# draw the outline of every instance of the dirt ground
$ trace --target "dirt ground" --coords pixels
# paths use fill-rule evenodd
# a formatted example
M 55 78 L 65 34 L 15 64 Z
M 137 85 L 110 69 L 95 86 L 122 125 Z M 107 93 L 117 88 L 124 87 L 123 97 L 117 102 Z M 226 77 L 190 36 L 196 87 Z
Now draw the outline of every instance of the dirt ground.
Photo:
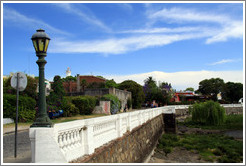
M 148 163 L 206 163 L 206 161 L 202 160 L 199 154 L 195 151 L 189 151 L 184 148 L 176 147 L 175 147 L 172 152 L 165 155 L 163 152 L 159 151 L 156 149 L 154 154 L 150 159 Z

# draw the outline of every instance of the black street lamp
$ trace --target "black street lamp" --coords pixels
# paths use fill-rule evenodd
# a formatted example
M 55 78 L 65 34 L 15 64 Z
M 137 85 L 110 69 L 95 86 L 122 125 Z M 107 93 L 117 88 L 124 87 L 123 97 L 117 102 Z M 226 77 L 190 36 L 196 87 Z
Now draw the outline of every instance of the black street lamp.
M 44 30 L 40 29 L 32 36 L 32 38 L 31 39 L 33 43 L 38 59 L 36 62 L 38 64 L 39 68 L 39 86 L 38 105 L 38 111 L 37 116 L 35 122 L 29 127 L 52 127 L 53 125 L 50 119 L 47 114 L 46 103 L 45 86 L 45 82 L 44 71 L 45 67 L 44 67 L 47 62 L 45 59 L 45 58 L 47 54 L 47 50 L 50 39 L 48 35 L 46 34 Z

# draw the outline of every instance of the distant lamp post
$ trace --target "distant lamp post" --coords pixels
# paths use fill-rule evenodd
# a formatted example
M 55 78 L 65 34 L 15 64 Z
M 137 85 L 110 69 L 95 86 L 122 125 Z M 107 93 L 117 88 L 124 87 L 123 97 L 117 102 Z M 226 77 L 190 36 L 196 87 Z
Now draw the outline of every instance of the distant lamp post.
M 38 64 L 39 68 L 39 86 L 38 105 L 38 111 L 37 116 L 35 122 L 30 126 L 33 127 L 52 127 L 53 125 L 50 119 L 47 114 L 46 103 L 45 84 L 45 78 L 44 73 L 45 65 L 47 62 L 45 59 L 45 58 L 47 54 L 47 50 L 50 39 L 48 35 L 46 34 L 44 30 L 40 29 L 32 36 L 32 38 L 31 39 L 33 43 L 38 59 L 36 62 Z

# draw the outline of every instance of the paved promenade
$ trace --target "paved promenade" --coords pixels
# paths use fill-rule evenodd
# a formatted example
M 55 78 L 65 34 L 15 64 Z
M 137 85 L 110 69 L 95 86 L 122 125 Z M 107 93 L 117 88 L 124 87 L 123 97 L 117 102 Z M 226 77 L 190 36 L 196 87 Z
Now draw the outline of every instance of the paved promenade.
M 17 152 L 17 156 L 15 159 L 14 154 L 15 136 L 15 128 L 13 127 L 3 127 L 3 163 L 30 163 L 31 161 L 31 146 L 29 136 L 29 126 L 18 126 L 18 131 Z

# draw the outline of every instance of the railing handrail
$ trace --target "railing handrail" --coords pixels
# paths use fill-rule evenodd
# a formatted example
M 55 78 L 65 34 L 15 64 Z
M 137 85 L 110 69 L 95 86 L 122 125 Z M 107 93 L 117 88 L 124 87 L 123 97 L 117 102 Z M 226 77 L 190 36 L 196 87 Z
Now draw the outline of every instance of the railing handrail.
M 57 153 L 61 153 L 64 158 L 67 162 L 74 160 L 86 154 L 92 154 L 95 149 L 110 141 L 123 136 L 127 131 L 131 131 L 135 128 L 160 115 L 161 114 L 175 114 L 175 109 L 187 108 L 191 105 L 174 105 L 170 106 L 167 106 L 134 111 L 130 112 L 126 112 L 118 114 L 107 116 L 98 117 L 87 119 L 78 120 L 67 122 L 55 124 L 53 128 L 50 129 L 52 140 L 57 146 L 56 151 Z M 35 129 L 31 129 L 31 141 L 35 140 Z M 236 104 L 230 104 L 222 106 L 226 107 L 228 106 L 233 107 L 243 106 Z M 32 146 L 35 145 L 32 141 Z

